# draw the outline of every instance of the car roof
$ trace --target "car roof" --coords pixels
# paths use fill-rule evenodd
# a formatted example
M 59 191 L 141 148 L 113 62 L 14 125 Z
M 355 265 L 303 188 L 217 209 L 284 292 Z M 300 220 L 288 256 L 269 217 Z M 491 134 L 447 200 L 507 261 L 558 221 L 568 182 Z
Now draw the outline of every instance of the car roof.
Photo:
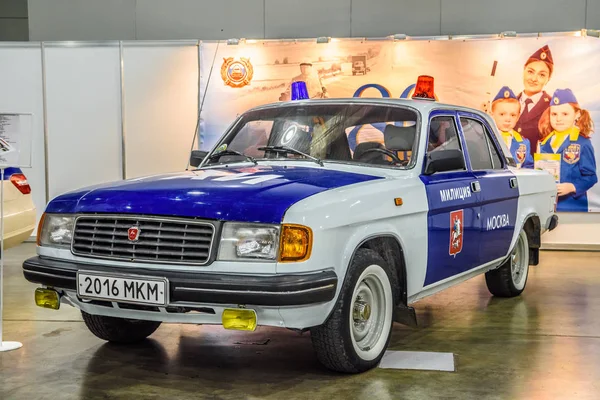
M 252 108 L 248 111 L 262 110 L 275 108 L 300 106 L 305 105 L 328 104 L 334 105 L 345 104 L 383 105 L 392 106 L 403 106 L 415 109 L 423 113 L 428 113 L 432 111 L 441 109 L 474 113 L 483 116 L 488 116 L 484 112 L 480 110 L 453 104 L 443 103 L 437 101 L 389 98 L 372 98 L 362 97 L 358 98 L 355 97 L 351 98 L 341 98 L 319 99 L 302 100 L 270 103 Z

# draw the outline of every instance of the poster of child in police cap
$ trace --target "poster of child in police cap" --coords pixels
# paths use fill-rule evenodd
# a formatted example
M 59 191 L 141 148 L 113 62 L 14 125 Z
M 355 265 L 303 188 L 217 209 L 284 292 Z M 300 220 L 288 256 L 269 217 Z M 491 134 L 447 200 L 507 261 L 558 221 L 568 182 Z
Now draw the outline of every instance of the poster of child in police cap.
M 496 123 L 498 130 L 520 168 L 534 168 L 547 170 L 555 176 L 557 187 L 557 211 L 586 212 L 598 205 L 591 207 L 588 193 L 597 183 L 596 159 L 594 147 L 591 139 L 594 129 L 592 114 L 582 106 L 573 89 L 566 86 L 579 86 L 576 76 L 573 76 L 573 85 L 564 84 L 548 92 L 548 87 L 555 72 L 555 61 L 550 47 L 546 44 L 533 52 L 524 63 L 522 73 L 522 89 L 517 96 L 509 86 L 503 86 L 492 100 L 490 112 Z

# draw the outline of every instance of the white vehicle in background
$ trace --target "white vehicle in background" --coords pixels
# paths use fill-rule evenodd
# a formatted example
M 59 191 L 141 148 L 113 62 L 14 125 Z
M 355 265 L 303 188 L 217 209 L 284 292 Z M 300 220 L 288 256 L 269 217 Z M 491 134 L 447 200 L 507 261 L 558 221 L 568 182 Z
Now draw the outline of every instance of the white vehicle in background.
M 555 181 L 547 172 L 517 169 L 508 149 L 497 136 L 492 118 L 476 110 L 424 100 L 354 98 L 289 102 L 258 107 L 241 114 L 209 153 L 193 152 L 191 164 L 200 168 L 181 173 L 135 179 L 78 190 L 58 197 L 49 202 L 39 229 L 38 256 L 23 262 L 25 279 L 43 286 L 36 290 L 36 304 L 56 310 L 62 303 L 79 308 L 90 331 L 103 340 L 125 343 L 140 341 L 153 333 L 162 322 L 223 325 L 226 329 L 253 330 L 260 325 L 310 332 L 317 358 L 330 369 L 354 373 L 374 368 L 383 356 L 391 336 L 393 321 L 416 325 L 413 302 L 484 273 L 490 293 L 503 297 L 518 296 L 525 288 L 530 265 L 537 265 L 542 233 L 557 226 Z
M 5 168 L 3 185 L 4 195 L 3 205 L 4 223 L 4 250 L 20 244 L 31 236 L 36 224 L 36 209 L 34 205 L 31 193 L 31 188 L 26 177 L 19 168 Z

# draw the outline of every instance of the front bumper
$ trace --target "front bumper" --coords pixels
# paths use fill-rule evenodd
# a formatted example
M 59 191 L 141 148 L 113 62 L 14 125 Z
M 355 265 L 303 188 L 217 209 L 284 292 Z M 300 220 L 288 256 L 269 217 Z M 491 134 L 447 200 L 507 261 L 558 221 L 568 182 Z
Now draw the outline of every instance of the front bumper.
M 163 271 L 155 269 L 108 267 L 91 264 L 68 262 L 40 257 L 34 257 L 25 261 L 23 265 L 24 276 L 29 282 L 76 292 L 76 278 L 78 270 L 113 274 L 140 275 L 167 278 L 169 285 L 169 294 L 170 304 L 184 303 L 209 304 L 234 304 L 258 306 L 299 306 L 328 302 L 334 299 L 338 283 L 338 279 L 334 271 L 328 271 L 306 274 L 294 274 L 263 276 L 255 275 L 223 274 L 196 272 Z

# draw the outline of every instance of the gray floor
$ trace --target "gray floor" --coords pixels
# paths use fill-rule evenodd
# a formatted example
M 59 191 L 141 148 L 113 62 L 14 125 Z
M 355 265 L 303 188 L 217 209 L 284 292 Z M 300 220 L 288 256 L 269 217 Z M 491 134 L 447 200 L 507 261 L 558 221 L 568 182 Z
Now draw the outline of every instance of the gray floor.
M 34 245 L 26 244 L 6 252 L 5 283 L 4 340 L 19 340 L 25 347 L 9 353 L 0 353 L 0 399 L 91 399 L 95 398 L 248 399 L 433 399 L 600 399 L 600 253 L 542 252 L 542 265 L 531 270 L 527 290 L 520 298 L 495 300 L 487 291 L 483 278 L 479 277 L 416 304 L 421 327 L 415 329 L 396 325 L 390 348 L 396 350 L 451 352 L 455 354 L 456 372 L 441 372 L 376 369 L 361 375 L 348 376 L 331 373 L 320 366 L 313 355 L 309 335 L 301 335 L 285 330 L 260 328 L 251 334 L 226 331 L 219 327 L 164 325 L 142 345 L 123 347 L 103 343 L 87 331 L 78 312 L 68 307 L 55 311 L 38 308 L 33 304 L 33 292 L 36 286 L 25 281 L 21 272 L 21 261 L 34 254 Z

